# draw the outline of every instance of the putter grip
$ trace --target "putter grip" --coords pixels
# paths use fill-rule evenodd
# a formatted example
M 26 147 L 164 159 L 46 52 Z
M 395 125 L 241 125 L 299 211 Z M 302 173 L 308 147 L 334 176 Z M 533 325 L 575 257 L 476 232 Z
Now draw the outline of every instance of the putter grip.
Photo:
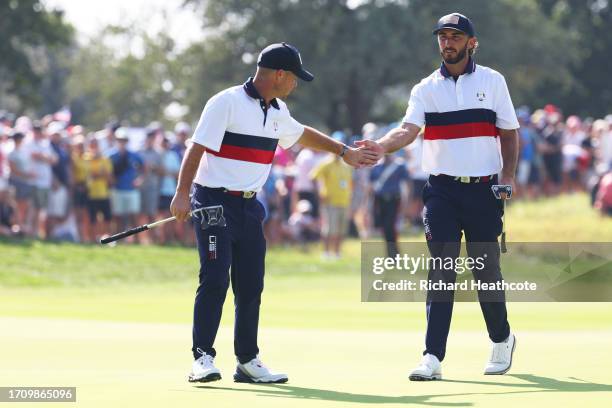
M 105 244 L 113 242 L 124 238 L 144 231 L 149 230 L 148 225 L 142 225 L 116 234 L 101 240 L 101 244 Z
M 501 239 L 501 245 L 500 243 L 501 248 L 501 252 L 503 253 L 507 253 L 506 240 L 506 233 L 504 232 L 502 232 Z

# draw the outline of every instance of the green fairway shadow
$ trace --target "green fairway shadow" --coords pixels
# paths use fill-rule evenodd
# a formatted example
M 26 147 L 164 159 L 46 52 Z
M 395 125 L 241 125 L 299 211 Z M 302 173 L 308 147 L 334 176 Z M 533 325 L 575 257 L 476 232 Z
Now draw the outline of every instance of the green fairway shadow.
M 444 380 L 445 382 L 466 384 L 483 385 L 500 386 L 518 389 L 531 388 L 537 388 L 529 391 L 516 390 L 507 392 L 498 392 L 499 394 L 508 393 L 533 392 L 612 392 L 612 384 L 602 384 L 589 382 L 573 377 L 568 378 L 578 381 L 565 381 L 552 378 L 539 376 L 530 374 L 507 374 L 506 377 L 515 377 L 528 383 L 515 384 L 499 382 L 487 381 L 451 380 Z
M 612 392 L 612 385 L 606 384 L 593 383 L 571 377 L 572 381 L 566 381 L 528 374 L 514 374 L 505 376 L 517 378 L 527 382 L 518 384 L 489 381 L 451 380 L 443 380 L 443 382 L 450 383 L 466 384 L 488 386 L 499 386 L 511 388 L 507 391 L 477 392 L 452 393 L 406 396 L 386 396 L 367 394 L 361 394 L 277 384 L 258 384 L 252 389 L 244 388 L 222 387 L 203 385 L 196 386 L 195 388 L 255 393 L 262 396 L 270 397 L 293 398 L 304 399 L 316 401 L 328 401 L 352 403 L 379 404 L 413 404 L 429 406 L 440 406 L 457 407 L 474 406 L 470 401 L 452 402 L 433 401 L 432 399 L 450 397 L 463 397 L 479 395 L 491 395 L 552 392 Z
M 402 396 L 385 396 L 366 394 L 360 394 L 318 389 L 276 384 L 257 384 L 257 388 L 247 389 L 227 387 L 205 386 L 207 385 L 196 386 L 196 388 L 221 390 L 256 393 L 262 396 L 271 397 L 293 398 L 306 399 L 316 401 L 328 401 L 352 403 L 373 404 L 415 404 L 421 406 L 460 407 L 473 406 L 472 402 L 443 402 L 429 401 L 433 398 L 442 397 L 456 397 L 468 395 L 463 393 L 453 394 Z

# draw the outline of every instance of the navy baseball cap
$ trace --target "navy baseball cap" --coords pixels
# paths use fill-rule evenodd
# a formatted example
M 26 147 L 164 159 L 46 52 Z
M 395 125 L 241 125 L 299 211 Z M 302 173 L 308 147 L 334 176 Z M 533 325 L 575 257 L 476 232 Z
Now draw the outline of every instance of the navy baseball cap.
M 459 13 L 451 13 L 440 18 L 435 29 L 432 34 L 436 35 L 441 29 L 453 29 L 464 33 L 471 37 L 475 36 L 475 32 L 473 24 L 469 18 Z
M 283 43 L 272 44 L 263 49 L 259 55 L 257 63 L 258 66 L 266 68 L 283 70 L 292 72 L 301 79 L 305 81 L 311 81 L 315 78 L 312 74 L 303 68 L 300 53 L 294 46 L 283 42 Z

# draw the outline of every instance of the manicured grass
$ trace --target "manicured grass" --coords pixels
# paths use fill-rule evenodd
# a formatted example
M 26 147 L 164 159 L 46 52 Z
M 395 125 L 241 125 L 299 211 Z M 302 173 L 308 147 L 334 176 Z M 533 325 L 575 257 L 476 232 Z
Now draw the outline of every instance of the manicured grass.
M 488 356 L 488 341 L 480 309 L 476 303 L 456 303 L 442 382 L 414 383 L 407 380 L 408 373 L 421 357 L 426 314 L 422 303 L 365 303 L 360 301 L 360 242 L 348 241 L 341 261 L 322 261 L 317 250 L 305 253 L 292 248 L 273 248 L 268 252 L 265 289 L 260 322 L 260 343 L 263 359 L 275 368 L 289 372 L 290 384 L 263 386 L 235 384 L 230 380 L 234 364 L 232 345 L 233 303 L 230 293 L 225 305 L 222 326 L 216 344 L 223 381 L 197 387 L 184 381 L 190 367 L 191 317 L 198 270 L 197 254 L 194 248 L 121 246 L 111 247 L 30 242 L 12 243 L 0 241 L 0 386 L 77 386 L 77 403 L 54 404 L 69 407 L 162 407 L 175 406 L 234 407 L 238 406 L 265 407 L 438 406 L 479 407 L 526 406 L 605 406 L 612 398 L 612 378 L 608 370 L 612 364 L 612 309 L 608 303 L 508 303 L 509 321 L 518 338 L 515 359 L 510 375 L 484 378 L 480 372 Z M 612 241 L 611 222 L 590 209 L 586 195 L 578 195 L 530 203 L 517 202 L 508 210 L 509 241 Z M 420 234 L 404 238 L 421 241 Z
M 93 287 L 141 284 L 153 284 L 175 282 L 192 282 L 196 279 L 199 266 L 196 252 L 194 248 L 119 245 L 115 246 L 59 244 L 26 241 L 18 242 L 0 241 L 0 250 L 2 254 L 2 266 L 0 270 L 0 287 Z M 588 242 L 603 241 L 612 242 L 612 218 L 605 219 L 589 207 L 587 195 L 578 194 L 552 199 L 544 199 L 533 202 L 517 202 L 509 208 L 507 218 L 507 241 L 520 242 Z M 315 248 L 309 252 L 302 252 L 292 248 L 270 248 L 267 255 L 266 272 L 268 276 L 298 276 L 305 279 L 322 275 L 350 276 L 359 272 L 360 241 L 350 240 L 344 244 L 344 257 L 341 261 L 327 262 L 321 261 L 319 251 Z M 406 235 L 401 239 L 423 241 L 422 235 Z
M 482 376 L 482 370 L 489 353 L 485 331 L 452 330 L 443 369 L 443 381 L 425 383 L 408 381 L 408 373 L 419 360 L 423 339 L 422 332 L 400 330 L 404 323 L 398 318 L 398 330 L 380 331 L 373 327 L 363 330 L 345 330 L 343 321 L 337 321 L 337 329 L 281 329 L 262 327 L 259 334 L 263 360 L 273 368 L 288 373 L 291 382 L 283 385 L 234 384 L 231 377 L 235 367 L 232 349 L 232 332 L 230 328 L 222 328 L 217 338 L 217 366 L 221 369 L 223 380 L 213 383 L 193 385 L 185 381 L 190 368 L 190 325 L 184 324 L 94 322 L 78 320 L 14 318 L 0 318 L 2 357 L 0 368 L 0 384 L 6 386 L 77 386 L 77 403 L 58 404 L 67 407 L 250 407 L 337 408 L 371 406 L 533 407 L 607 407 L 612 397 L 612 380 L 608 371 L 612 360 L 609 350 L 612 331 L 532 331 L 517 327 L 517 347 L 511 372 L 503 376 Z M 542 317 L 535 308 L 533 318 Z

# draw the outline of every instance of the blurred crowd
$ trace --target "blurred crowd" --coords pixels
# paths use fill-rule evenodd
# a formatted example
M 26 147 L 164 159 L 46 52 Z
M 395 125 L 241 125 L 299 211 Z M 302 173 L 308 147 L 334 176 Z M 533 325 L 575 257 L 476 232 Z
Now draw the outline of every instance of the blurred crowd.
M 16 118 L 8 112 L 0 112 L 0 235 L 79 242 L 96 242 L 106 235 L 170 216 L 169 208 L 181 162 L 193 130 L 189 124 L 180 121 L 171 131 L 155 121 L 144 127 L 129 127 L 113 121 L 101 130 L 91 131 L 61 115 L 49 115 L 37 120 L 24 116 Z M 257 197 L 266 206 L 265 232 L 269 245 L 297 245 L 306 249 L 314 243 L 322 242 L 324 258 L 341 257 L 341 242 L 348 235 L 365 239 L 375 235 L 384 236 L 390 254 L 399 234 L 419 231 L 422 227 L 421 191 L 428 177 L 421 169 L 422 135 L 414 143 L 372 168 L 352 169 L 334 155 L 322 154 L 297 145 L 288 150 L 277 149 L 270 177 Z M 592 205 L 604 215 L 612 216 L 612 115 L 597 120 L 573 115 L 566 117 L 556 106 L 548 105 L 535 111 L 523 106 L 516 111 L 520 122 L 520 152 L 515 199 L 529 199 L 581 191 L 589 193 Z M 189 224 L 175 222 L 129 238 L 128 242 L 193 245 L 194 235 Z M 397 124 L 378 125 L 368 122 L 359 136 L 336 130 L 331 136 L 349 145 L 360 139 L 378 139 Z
M 160 124 L 155 122 L 144 128 L 121 127 L 117 122 L 109 123 L 103 130 L 88 132 L 80 125 L 70 125 L 51 115 L 35 121 L 23 116 L 15 120 L 7 113 L 0 116 L 0 235 L 8 235 L 79 242 L 96 242 L 105 235 L 170 216 L 169 207 L 176 188 L 177 177 L 187 141 L 191 136 L 191 126 L 182 122 L 177 124 L 173 132 L 166 132 Z M 138 242 L 144 242 L 193 244 L 193 234 L 187 233 L 184 223 L 170 223 L 152 233 L 138 235 Z

